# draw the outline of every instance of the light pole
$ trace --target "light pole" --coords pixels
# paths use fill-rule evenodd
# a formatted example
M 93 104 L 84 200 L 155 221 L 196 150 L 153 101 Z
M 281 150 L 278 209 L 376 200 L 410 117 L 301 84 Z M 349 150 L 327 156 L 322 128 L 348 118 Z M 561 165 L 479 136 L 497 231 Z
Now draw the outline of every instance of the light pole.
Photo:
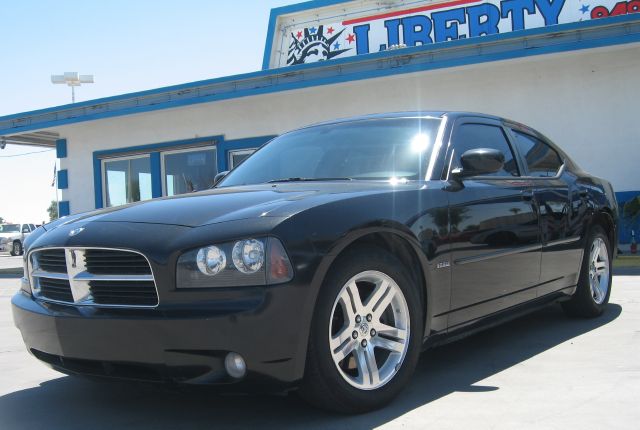
M 51 82 L 54 84 L 65 84 L 71 88 L 72 92 L 72 103 L 75 103 L 75 87 L 79 87 L 82 84 L 94 83 L 94 79 L 93 75 L 80 75 L 76 72 L 64 72 L 64 75 L 51 75 Z

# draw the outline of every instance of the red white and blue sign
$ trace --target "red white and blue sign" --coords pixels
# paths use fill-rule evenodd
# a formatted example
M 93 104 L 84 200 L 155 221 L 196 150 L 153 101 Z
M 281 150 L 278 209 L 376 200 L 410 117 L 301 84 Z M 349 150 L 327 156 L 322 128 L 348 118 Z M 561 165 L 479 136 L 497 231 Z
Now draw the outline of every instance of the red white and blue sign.
M 294 19 L 283 19 L 279 26 L 281 39 L 274 44 L 271 67 L 280 67 L 348 57 L 404 47 L 411 47 L 517 31 L 619 15 L 640 12 L 640 0 L 623 1 L 607 0 L 451 0 L 447 1 L 403 1 L 392 7 L 381 7 L 377 1 L 358 1 L 343 4 L 340 12 L 323 19 L 321 13 L 315 14 L 313 9 Z

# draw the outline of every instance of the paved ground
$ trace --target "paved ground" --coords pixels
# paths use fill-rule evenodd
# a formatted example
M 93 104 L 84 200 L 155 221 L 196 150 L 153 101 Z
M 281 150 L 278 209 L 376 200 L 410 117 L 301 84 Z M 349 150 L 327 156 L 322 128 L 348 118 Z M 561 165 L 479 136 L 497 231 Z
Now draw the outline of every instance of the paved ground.
M 92 382 L 65 376 L 48 369 L 27 354 L 10 317 L 9 294 L 17 288 L 18 279 L 0 276 L 0 429 L 77 429 L 148 428 L 160 429 L 276 427 L 281 428 L 409 428 L 510 429 L 515 428 L 574 429 L 638 429 L 640 414 L 640 276 L 615 276 L 611 303 L 602 317 L 594 320 L 567 319 L 557 307 L 550 307 L 505 325 L 424 354 L 414 379 L 397 401 L 384 410 L 355 417 L 335 416 L 311 409 L 294 396 L 280 397 L 216 396 L 207 391 L 173 391 L 157 387 Z
M 22 256 L 12 256 L 8 253 L 0 253 L 0 273 L 2 273 L 11 270 L 11 269 L 22 268 L 23 263 Z

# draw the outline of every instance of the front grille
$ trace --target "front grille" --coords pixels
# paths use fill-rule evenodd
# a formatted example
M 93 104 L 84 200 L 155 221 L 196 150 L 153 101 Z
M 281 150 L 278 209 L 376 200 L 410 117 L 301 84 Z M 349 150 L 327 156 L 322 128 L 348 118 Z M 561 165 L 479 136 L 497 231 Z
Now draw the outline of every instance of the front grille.
M 31 253 L 29 259 L 29 272 L 34 296 L 44 300 L 79 305 L 89 305 L 105 307 L 152 307 L 158 305 L 158 295 L 151 268 L 146 258 L 137 252 L 111 249 L 81 248 L 40 249 Z
M 133 305 L 152 306 L 157 305 L 157 296 L 155 286 L 153 281 L 130 282 L 106 281 L 89 281 L 91 294 L 96 304 L 120 304 Z
M 39 267 L 43 270 L 48 272 L 59 273 L 66 273 L 67 270 L 64 249 L 52 249 L 50 250 L 45 250 L 38 252 L 37 256 Z
M 152 274 L 146 259 L 142 255 L 124 251 L 114 250 L 90 249 L 85 251 L 85 264 L 89 272 L 96 274 Z
M 58 279 L 44 278 L 44 277 L 40 279 L 39 284 L 42 296 L 57 301 L 68 302 L 72 302 L 73 298 L 70 284 L 67 279 Z

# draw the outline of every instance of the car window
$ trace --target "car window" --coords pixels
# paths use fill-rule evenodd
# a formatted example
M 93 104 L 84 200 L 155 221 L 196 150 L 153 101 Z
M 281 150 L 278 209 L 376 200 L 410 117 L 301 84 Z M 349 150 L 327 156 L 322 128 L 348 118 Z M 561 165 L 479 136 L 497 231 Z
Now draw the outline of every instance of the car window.
M 500 170 L 486 176 L 519 176 L 518 167 L 512 150 L 502 128 L 494 125 L 468 123 L 460 125 L 454 132 L 453 138 L 454 158 L 452 165 L 452 169 L 461 167 L 460 157 L 465 152 L 472 149 L 483 148 L 493 149 L 501 151 L 504 155 L 505 161 L 503 168 Z
M 33 224 L 29 224 L 29 226 L 32 232 L 36 229 L 36 226 Z
M 537 177 L 551 177 L 556 176 L 563 163 L 561 158 L 555 150 L 543 141 L 530 135 L 518 131 L 512 130 L 516 138 L 516 143 L 518 150 L 522 155 L 528 167 L 529 175 Z

